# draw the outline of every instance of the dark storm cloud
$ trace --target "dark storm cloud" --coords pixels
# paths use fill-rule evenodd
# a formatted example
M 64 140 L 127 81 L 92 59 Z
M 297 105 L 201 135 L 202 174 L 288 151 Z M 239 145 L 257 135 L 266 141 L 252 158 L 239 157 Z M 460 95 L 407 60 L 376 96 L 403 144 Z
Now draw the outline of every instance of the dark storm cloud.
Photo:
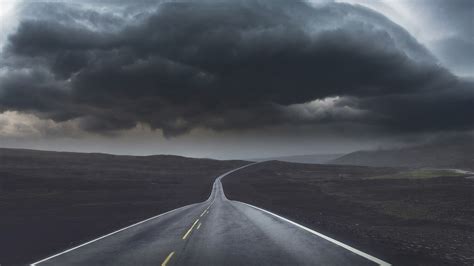
M 371 122 L 387 127 L 393 133 L 404 133 L 412 131 L 437 132 L 448 130 L 471 130 L 474 126 L 474 100 L 473 83 L 465 81 L 458 81 L 451 84 L 446 84 L 444 89 L 426 93 L 420 93 L 418 92 L 407 94 L 377 97 L 377 98 L 360 99 L 360 104 L 362 108 L 366 108 L 379 115 L 375 120 Z
M 109 10 L 99 13 L 83 7 L 65 4 L 41 3 L 40 8 L 26 7 L 28 15 L 11 36 L 3 57 L 4 72 L 0 79 L 0 110 L 14 110 L 30 112 L 59 121 L 78 119 L 83 130 L 107 132 L 134 127 L 139 122 L 161 129 L 168 135 L 182 134 L 196 127 L 205 127 L 217 130 L 249 128 L 296 123 L 329 123 L 349 120 L 353 116 L 347 112 L 342 115 L 319 115 L 312 118 L 295 116 L 294 105 L 334 96 L 341 96 L 352 100 L 343 102 L 354 110 L 364 111 L 365 120 L 357 115 L 357 122 L 405 130 L 445 130 L 468 129 L 474 126 L 473 120 L 466 114 L 472 107 L 474 96 L 471 84 L 459 81 L 450 73 L 436 64 L 436 59 L 407 32 L 382 16 L 370 10 L 345 4 L 332 3 L 312 7 L 301 1 L 179 1 L 148 5 L 140 12 L 140 4 L 128 10 L 125 5 L 108 6 Z M 322 113 L 334 114 L 330 107 Z M 432 119 L 433 113 L 444 118 Z

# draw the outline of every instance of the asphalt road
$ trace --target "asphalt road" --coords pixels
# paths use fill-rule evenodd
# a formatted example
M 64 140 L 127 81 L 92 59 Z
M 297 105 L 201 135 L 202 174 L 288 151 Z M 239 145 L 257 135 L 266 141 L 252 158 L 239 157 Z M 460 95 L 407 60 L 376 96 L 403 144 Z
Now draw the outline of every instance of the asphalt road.
M 143 221 L 34 263 L 31 265 L 154 265 L 319 265 L 389 265 L 389 264 L 335 240 L 304 227 L 277 215 L 242 202 L 228 200 L 224 194 L 220 179 L 238 169 L 225 173 L 216 179 L 209 199 L 204 202 L 185 206 Z

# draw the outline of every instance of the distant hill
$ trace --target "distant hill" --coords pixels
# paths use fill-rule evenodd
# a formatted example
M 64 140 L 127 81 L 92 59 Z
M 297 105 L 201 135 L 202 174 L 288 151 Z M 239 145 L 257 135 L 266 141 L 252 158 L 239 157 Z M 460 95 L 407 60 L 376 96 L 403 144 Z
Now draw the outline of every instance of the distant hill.
M 461 137 L 439 139 L 426 144 L 401 148 L 395 149 L 387 149 L 368 151 L 359 151 L 351 153 L 330 161 L 331 164 L 342 164 L 353 165 L 376 166 L 409 167 L 425 167 L 448 168 L 454 168 L 474 170 L 474 136 L 463 136 Z
M 127 156 L 93 153 L 58 152 L 0 148 L 0 265 L 24 265 L 48 256 L 61 250 L 87 241 L 149 217 L 186 205 L 206 200 L 211 192 L 212 185 L 216 177 L 229 170 L 248 163 L 243 161 L 222 161 L 207 159 L 198 159 L 167 155 L 141 156 Z
M 280 161 L 297 163 L 318 164 L 323 164 L 340 157 L 344 154 L 312 154 L 310 155 L 301 155 L 289 156 L 277 157 L 265 158 L 255 159 L 251 161 L 257 161 L 276 160 Z

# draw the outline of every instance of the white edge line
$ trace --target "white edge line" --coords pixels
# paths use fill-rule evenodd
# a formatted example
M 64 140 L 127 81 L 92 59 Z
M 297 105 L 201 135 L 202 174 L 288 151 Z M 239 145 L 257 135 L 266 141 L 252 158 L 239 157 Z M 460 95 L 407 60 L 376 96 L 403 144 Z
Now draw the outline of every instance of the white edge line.
M 255 162 L 248 164 L 242 166 L 227 172 L 223 174 L 218 177 L 217 178 L 217 179 L 221 179 L 226 176 L 232 173 L 240 170 L 244 168 L 246 168 L 250 166 L 264 162 L 264 161 L 260 162 Z
M 386 262 L 366 253 L 352 247 L 339 241 L 329 237 L 297 223 L 288 219 L 263 209 L 244 202 L 236 201 L 248 206 L 261 211 L 269 214 L 280 219 L 298 227 L 306 231 L 322 238 L 330 242 L 348 250 L 356 254 L 376 263 L 382 266 L 391 266 L 391 264 Z M 221 181 L 222 178 L 234 172 L 246 167 L 261 163 L 266 161 L 257 162 L 246 165 L 243 166 L 228 172 L 218 177 L 217 181 Z M 222 188 L 222 194 L 226 199 L 223 187 Z
M 322 238 L 326 240 L 344 248 L 354 253 L 378 264 L 384 266 L 390 266 L 391 264 L 377 258 L 359 250 L 352 247 L 348 245 L 322 234 L 304 226 L 285 218 L 271 212 L 249 204 L 243 202 L 239 202 L 248 206 L 269 214 L 289 223 L 309 232 Z
M 74 247 L 46 258 L 36 262 L 29 264 L 32 266 L 34 266 L 41 263 L 69 252 L 79 248 L 97 241 L 125 230 L 138 225 L 162 216 L 189 206 L 193 205 L 195 204 L 191 204 L 189 205 L 183 206 L 166 212 L 149 218 L 136 223 L 123 228 L 108 234 L 104 235 L 100 237 L 87 242 Z
M 261 161 L 259 162 L 254 162 L 237 168 L 227 172 L 218 177 L 215 182 L 215 185 L 220 186 L 221 188 L 223 198 L 227 200 L 221 180 L 228 175 L 229 175 L 235 172 L 248 167 L 265 162 L 267 161 Z M 214 197 L 214 199 L 213 202 L 215 199 Z
M 84 246 L 102 239 L 112 235 L 130 228 L 143 223 L 178 210 L 195 204 L 189 204 L 191 205 L 189 205 L 183 206 L 155 216 L 149 218 L 123 228 L 108 234 L 92 240 L 74 247 L 46 258 L 36 262 L 29 264 L 32 266 L 34 266 L 41 263 L 69 252 Z M 232 170 L 225 173 L 217 177 L 216 180 L 213 185 L 213 189 L 215 183 L 227 175 L 228 175 L 234 172 L 252 165 L 259 163 L 260 162 L 254 162 L 256 163 L 251 163 Z M 215 195 L 214 198 L 212 202 L 211 201 L 211 205 L 213 204 L 215 200 Z M 211 193 L 210 198 L 212 195 L 212 190 Z M 207 200 L 203 202 L 206 202 L 210 199 Z M 200 204 L 198 203 L 194 203 L 196 204 Z

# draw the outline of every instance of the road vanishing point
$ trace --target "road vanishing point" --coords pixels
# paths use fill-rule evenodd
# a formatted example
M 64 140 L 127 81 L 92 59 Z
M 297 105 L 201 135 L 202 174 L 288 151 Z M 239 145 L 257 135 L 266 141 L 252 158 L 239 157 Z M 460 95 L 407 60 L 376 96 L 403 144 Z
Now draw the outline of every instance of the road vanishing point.
M 82 265 L 86 266 L 101 265 L 138 265 L 142 266 L 153 265 L 207 265 L 314 265 L 391 265 L 384 261 L 278 215 L 249 204 L 226 199 L 222 185 L 221 179 L 234 172 L 254 164 L 254 163 L 230 171 L 216 178 L 209 198 L 204 202 L 188 205 L 150 218 L 38 261 L 30 265 Z

